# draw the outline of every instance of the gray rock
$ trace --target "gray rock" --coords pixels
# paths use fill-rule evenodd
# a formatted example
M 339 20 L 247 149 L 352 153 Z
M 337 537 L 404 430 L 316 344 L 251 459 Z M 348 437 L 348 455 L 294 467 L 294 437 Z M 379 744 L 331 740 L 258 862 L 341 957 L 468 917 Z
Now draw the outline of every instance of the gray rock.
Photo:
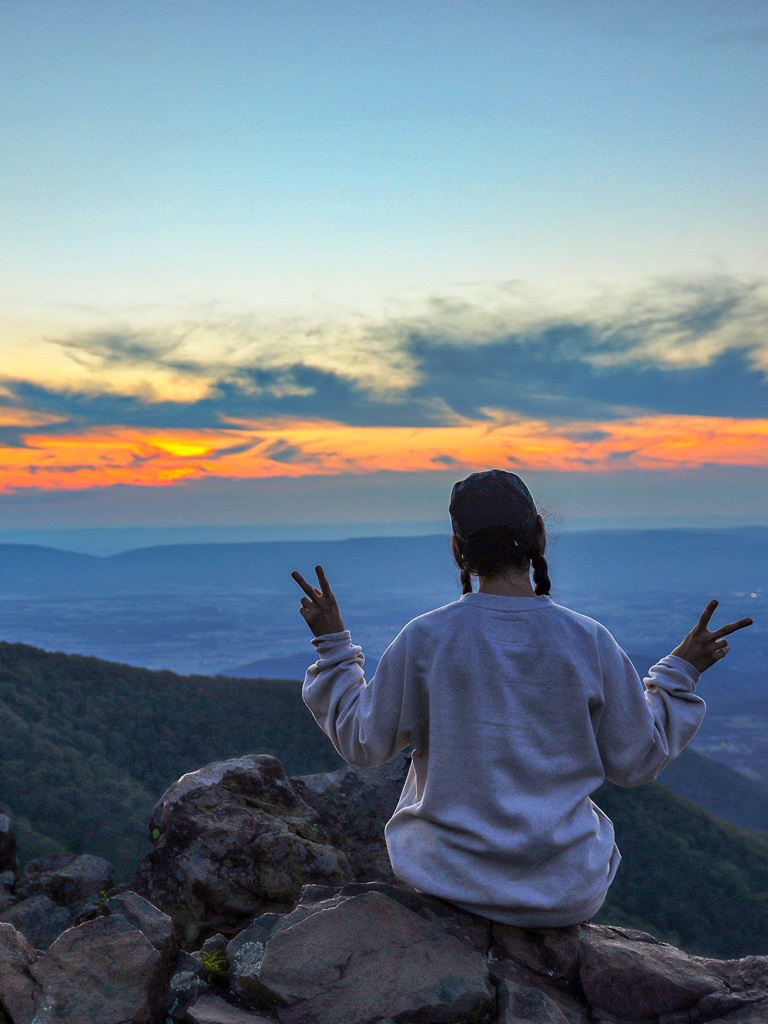
M 521 987 L 504 980 L 498 987 L 498 1024 L 569 1024 L 568 1020 L 556 1003 L 542 991 L 534 987 Z
M 188 1010 L 187 1019 L 194 1024 L 275 1024 L 274 1019 L 240 1009 L 213 995 L 204 995 Z
M 171 918 L 155 907 L 148 901 L 134 892 L 126 891 L 108 899 L 106 903 L 106 912 L 124 917 L 132 926 L 142 932 L 153 946 L 160 952 L 164 963 L 169 963 L 178 952 L 178 948 Z
M 188 953 L 183 951 L 178 954 L 171 970 L 171 975 L 166 996 L 166 1009 L 167 1019 L 173 1022 L 187 1022 L 187 1009 L 197 1002 L 200 996 L 213 993 L 213 988 L 203 964 L 200 960 Z
M 191 949 L 199 939 L 218 932 L 231 936 L 264 910 L 290 910 L 306 882 L 340 884 L 353 878 L 346 856 L 330 844 L 314 810 L 296 795 L 278 759 L 267 755 L 249 755 L 228 761 L 216 763 L 183 777 L 166 791 L 153 812 L 149 830 L 156 846 L 140 865 L 131 887 L 171 916 L 182 948 Z
M 141 931 L 132 927 L 123 916 L 114 915 L 102 917 L 66 931 L 29 969 L 50 1002 L 50 1008 L 60 1017 L 63 1024 L 156 1024 L 163 1005 L 165 982 L 161 956 Z
M 72 921 L 72 913 L 66 908 L 55 904 L 45 895 L 40 894 L 29 897 L 15 904 L 9 909 L 0 914 L 0 921 L 7 922 L 16 927 L 36 949 L 43 950 L 47 949 L 63 931 L 69 927 Z
M 511 961 L 526 968 L 563 991 L 571 993 L 579 993 L 579 953 L 581 941 L 580 926 L 576 925 L 566 928 L 524 929 L 493 921 L 490 956 L 500 961 Z
M 19 878 L 15 893 L 22 898 L 42 894 L 58 905 L 67 907 L 75 913 L 87 902 L 112 886 L 114 878 L 113 866 L 103 858 L 87 854 L 76 855 L 65 854 L 37 859 L 28 863 Z
M 388 763 L 370 768 L 346 766 L 332 772 L 292 778 L 291 782 L 296 793 L 317 812 L 321 823 L 332 844 L 345 853 L 357 881 L 382 880 L 394 880 L 384 838 L 384 828 L 394 811 L 402 791 L 410 765 L 410 758 L 402 754 Z
M 429 921 L 439 925 L 472 949 L 487 951 L 491 940 L 491 924 L 488 920 L 466 912 L 443 900 L 419 892 L 399 880 L 394 883 L 380 881 L 348 883 L 341 887 L 309 885 L 304 887 L 297 907 L 334 899 L 360 895 L 370 892 L 379 892 Z
M 1 923 L 0 928 L 0 1015 L 3 1011 L 13 1024 L 30 1024 L 35 1014 L 35 996 L 37 986 L 29 970 L 38 957 L 29 942 L 10 923 Z
M 473 950 L 442 928 L 377 891 L 298 907 L 281 921 L 261 922 L 261 936 L 249 928 L 249 940 L 229 949 L 232 990 L 252 998 L 274 1001 L 282 1024 L 317 1024 L 327 1021 L 373 1024 L 383 1018 L 419 1019 L 441 1024 L 484 1013 L 494 1003 L 483 951 Z
M 722 1000 L 727 994 L 726 985 L 699 961 L 670 945 L 662 943 L 643 933 L 615 927 L 589 925 L 583 927 L 580 951 L 580 976 L 587 1002 L 595 1010 L 607 1012 L 621 1019 L 631 1021 L 651 1020 L 662 1014 L 691 1010 L 706 997 L 719 996 Z

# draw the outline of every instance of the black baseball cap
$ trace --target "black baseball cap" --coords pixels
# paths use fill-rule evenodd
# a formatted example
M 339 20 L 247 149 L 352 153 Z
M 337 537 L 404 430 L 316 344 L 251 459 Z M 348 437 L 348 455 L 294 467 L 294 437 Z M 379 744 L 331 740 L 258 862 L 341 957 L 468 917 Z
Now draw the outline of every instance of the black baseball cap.
M 495 469 L 473 474 L 455 484 L 452 491 L 449 509 L 453 531 L 462 540 L 468 540 L 473 533 L 484 528 L 504 525 L 511 526 L 522 538 L 532 533 L 536 525 L 538 514 L 533 498 L 523 481 L 515 474 Z

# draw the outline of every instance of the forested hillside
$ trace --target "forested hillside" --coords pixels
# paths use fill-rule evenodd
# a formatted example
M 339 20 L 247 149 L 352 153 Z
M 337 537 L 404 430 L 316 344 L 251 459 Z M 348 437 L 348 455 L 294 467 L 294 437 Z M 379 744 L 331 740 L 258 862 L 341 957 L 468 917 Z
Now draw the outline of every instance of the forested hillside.
M 97 853 L 115 862 L 120 876 L 129 877 L 145 848 L 147 820 L 157 798 L 176 777 L 209 762 L 249 752 L 276 754 L 290 775 L 331 770 L 342 763 L 302 703 L 299 684 L 284 681 L 185 677 L 76 656 L 47 653 L 24 645 L 0 643 L 0 801 L 10 808 L 21 843 L 21 857 L 62 850 Z M 625 791 L 606 784 L 594 797 L 614 821 L 624 860 L 600 920 L 641 927 L 694 952 L 720 956 L 768 954 L 768 839 L 730 826 L 658 783 Z M 721 767 L 696 757 L 692 777 L 703 792 L 724 787 Z M 737 813 L 747 814 L 750 783 L 746 783 Z M 715 771 L 716 783 L 707 783 L 708 771 Z M 752 790 L 756 799 L 764 799 L 762 791 Z
M 101 854 L 114 862 L 120 875 L 130 875 L 144 849 L 147 819 L 158 797 L 174 779 L 211 761 L 248 752 L 270 753 L 280 757 L 290 775 L 333 769 L 342 763 L 302 702 L 298 682 L 177 676 L 83 657 L 44 652 L 25 645 L 0 643 L 0 800 L 12 809 L 23 858 L 63 849 Z

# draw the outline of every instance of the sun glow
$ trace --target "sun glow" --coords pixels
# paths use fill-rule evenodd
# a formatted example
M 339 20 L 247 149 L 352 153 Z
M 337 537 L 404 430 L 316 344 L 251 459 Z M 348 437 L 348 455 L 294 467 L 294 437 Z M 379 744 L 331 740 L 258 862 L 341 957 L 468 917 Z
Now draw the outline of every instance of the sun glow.
M 115 485 L 168 486 L 182 480 L 208 477 L 247 478 L 370 473 L 382 470 L 420 472 L 454 467 L 469 470 L 496 465 L 513 469 L 606 473 L 630 469 L 659 470 L 691 469 L 707 465 L 767 466 L 768 462 L 768 420 L 667 415 L 611 421 L 582 421 L 555 426 L 542 420 L 516 418 L 488 412 L 489 418 L 440 427 L 356 427 L 333 421 L 272 420 L 261 422 L 234 422 L 217 431 L 176 430 L 164 433 L 127 427 L 95 428 L 79 433 L 24 433 L 13 443 L 0 444 L 1 489 L 6 492 L 24 488 L 67 490 Z

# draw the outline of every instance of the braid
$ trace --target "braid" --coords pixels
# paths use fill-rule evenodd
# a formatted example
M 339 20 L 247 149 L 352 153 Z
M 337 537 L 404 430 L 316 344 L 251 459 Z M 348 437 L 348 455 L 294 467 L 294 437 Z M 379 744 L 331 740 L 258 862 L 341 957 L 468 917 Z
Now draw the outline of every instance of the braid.
M 550 595 L 551 583 L 548 571 L 548 564 L 544 554 L 539 551 L 531 555 L 531 562 L 533 570 L 533 578 L 536 595 Z
M 471 572 L 467 563 L 462 558 L 462 563 L 460 567 L 460 577 L 463 594 L 470 594 L 473 592 Z

